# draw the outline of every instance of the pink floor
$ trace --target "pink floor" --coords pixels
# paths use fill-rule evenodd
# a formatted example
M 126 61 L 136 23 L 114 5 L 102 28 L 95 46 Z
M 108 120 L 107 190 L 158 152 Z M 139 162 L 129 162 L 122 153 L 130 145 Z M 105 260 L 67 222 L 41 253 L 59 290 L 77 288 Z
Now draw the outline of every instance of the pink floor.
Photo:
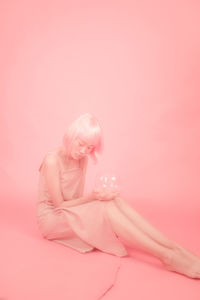
M 158 259 L 135 249 L 128 247 L 129 257 L 120 258 L 96 250 L 86 254 L 81 254 L 69 248 L 42 238 L 38 230 L 35 215 L 34 198 L 25 205 L 23 201 L 14 202 L 13 199 L 7 199 L 8 206 L 1 204 L 0 227 L 1 244 L 0 277 L 0 300 L 24 300 L 28 299 L 49 300 L 80 300 L 96 300 L 101 299 L 106 300 L 137 299 L 141 300 L 145 299 L 164 299 L 200 300 L 200 280 L 188 278 L 173 272 L 166 271 Z M 200 253 L 200 246 L 199 233 L 200 223 L 195 208 L 182 211 L 174 208 L 161 206 L 153 209 L 147 206 L 139 209 L 141 213 L 166 234 L 196 254 Z
M 99 120 L 102 126 L 105 140 L 105 150 L 99 166 L 102 170 L 115 172 L 122 181 L 122 188 L 135 208 L 167 235 L 200 256 L 200 196 L 199 181 L 200 159 L 200 90 L 199 86 L 200 70 L 200 1 L 118 0 L 95 1 L 43 0 L 1 0 L 0 5 L 0 19 L 1 53 L 0 57 L 1 109 L 0 128 L 1 136 L 0 161 L 0 300 L 174 300 L 200 300 L 200 280 L 196 280 L 165 270 L 158 259 L 129 247 L 129 257 L 120 258 L 98 251 L 84 254 L 42 238 L 37 226 L 35 208 L 38 179 L 38 169 L 45 154 L 60 145 L 65 130 L 72 121 L 83 113 L 93 113 Z M 93 181 L 97 170 L 91 168 L 87 181 L 89 193 L 93 187 Z M 150 200 L 136 201 L 137 197 Z

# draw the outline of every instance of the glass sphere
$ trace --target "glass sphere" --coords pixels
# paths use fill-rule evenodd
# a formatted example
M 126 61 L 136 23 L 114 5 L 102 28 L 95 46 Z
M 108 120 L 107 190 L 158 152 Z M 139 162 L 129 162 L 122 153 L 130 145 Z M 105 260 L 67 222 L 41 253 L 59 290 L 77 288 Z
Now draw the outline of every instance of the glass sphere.
M 120 186 L 119 179 L 114 174 L 110 173 L 106 173 L 102 174 L 98 174 L 95 179 L 95 190 L 99 192 L 114 193 L 118 193 L 120 190 Z

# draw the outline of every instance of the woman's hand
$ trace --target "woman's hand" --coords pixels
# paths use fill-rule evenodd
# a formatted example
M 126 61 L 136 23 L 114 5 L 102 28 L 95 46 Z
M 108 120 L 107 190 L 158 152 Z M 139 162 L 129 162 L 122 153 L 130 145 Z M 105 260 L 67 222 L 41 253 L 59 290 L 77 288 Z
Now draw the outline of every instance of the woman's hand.
M 114 200 L 115 197 L 119 196 L 120 192 L 118 191 L 108 192 L 110 191 L 106 191 L 100 190 L 102 191 L 96 190 L 94 190 L 93 193 L 95 197 L 95 200 L 106 201 Z
M 93 191 L 91 192 L 84 197 L 85 198 L 85 202 L 90 202 L 96 200 L 97 200 L 97 196 L 95 192 Z

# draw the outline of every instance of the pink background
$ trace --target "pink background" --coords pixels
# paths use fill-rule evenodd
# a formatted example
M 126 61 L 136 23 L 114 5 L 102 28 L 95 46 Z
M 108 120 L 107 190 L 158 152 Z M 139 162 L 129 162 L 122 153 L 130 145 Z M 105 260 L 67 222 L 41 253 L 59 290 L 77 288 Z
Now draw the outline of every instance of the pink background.
M 3 0 L 0 5 L 1 54 L 0 58 L 1 70 L 1 142 L 0 159 L 1 199 L 2 241 L 3 253 L 10 259 L 7 249 L 13 246 L 13 237 L 18 235 L 20 230 L 35 237 L 34 243 L 41 238 L 37 229 L 34 211 L 37 193 L 38 169 L 45 153 L 60 145 L 64 131 L 72 121 L 80 115 L 87 112 L 93 113 L 99 119 L 104 133 L 105 149 L 98 166 L 93 166 L 90 161 L 85 192 L 90 191 L 93 186 L 93 178 L 98 171 L 114 171 L 120 179 L 124 198 L 161 229 L 196 252 L 200 252 L 199 229 L 200 190 L 199 185 L 200 155 L 200 144 L 199 140 L 200 126 L 199 80 L 200 76 L 200 23 L 199 18 L 200 6 L 198 1 L 149 1 L 145 0 L 139 1 L 9 1 Z M 6 272 L 3 296 L 9 295 L 8 299 L 25 299 L 15 289 L 15 298 L 8 293 L 7 286 L 13 281 Z M 45 251 L 52 247 L 66 255 L 66 251 L 73 252 L 47 242 Z M 17 253 L 21 255 L 24 248 L 20 246 Z M 5 268 L 9 264 L 3 259 Z M 13 257 L 12 266 L 16 263 Z M 157 299 L 152 293 L 152 298 Z M 141 292 L 141 286 L 137 289 Z

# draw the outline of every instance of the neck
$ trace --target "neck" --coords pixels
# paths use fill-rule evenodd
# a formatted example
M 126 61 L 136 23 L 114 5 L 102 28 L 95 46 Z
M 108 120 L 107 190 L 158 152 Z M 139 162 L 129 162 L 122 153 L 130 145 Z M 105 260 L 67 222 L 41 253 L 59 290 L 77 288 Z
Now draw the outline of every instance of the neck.
M 66 151 L 65 147 L 63 146 L 61 146 L 60 149 L 61 154 L 65 163 L 66 164 L 70 166 L 75 166 L 79 165 L 79 160 L 75 159 L 67 154 Z

